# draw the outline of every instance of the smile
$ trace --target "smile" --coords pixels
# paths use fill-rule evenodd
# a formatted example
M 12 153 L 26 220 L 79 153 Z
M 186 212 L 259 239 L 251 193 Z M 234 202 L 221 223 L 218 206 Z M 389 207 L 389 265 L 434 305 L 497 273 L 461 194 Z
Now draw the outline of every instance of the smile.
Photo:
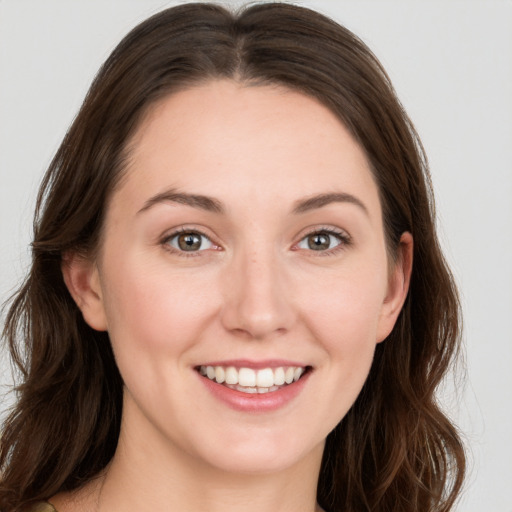
M 258 394 L 271 393 L 279 390 L 299 380 L 304 374 L 309 367 L 293 366 L 286 366 L 274 368 L 267 368 L 255 369 L 244 367 L 237 368 L 233 366 L 201 366 L 197 368 L 200 374 L 212 381 L 234 390 L 249 394 Z

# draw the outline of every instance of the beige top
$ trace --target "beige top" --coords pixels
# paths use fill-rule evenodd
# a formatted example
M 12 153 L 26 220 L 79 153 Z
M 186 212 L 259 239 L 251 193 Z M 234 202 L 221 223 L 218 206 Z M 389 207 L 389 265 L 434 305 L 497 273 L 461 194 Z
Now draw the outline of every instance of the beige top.
M 31 506 L 31 508 L 26 512 L 57 512 L 56 510 L 50 503 L 46 502 L 38 502 Z

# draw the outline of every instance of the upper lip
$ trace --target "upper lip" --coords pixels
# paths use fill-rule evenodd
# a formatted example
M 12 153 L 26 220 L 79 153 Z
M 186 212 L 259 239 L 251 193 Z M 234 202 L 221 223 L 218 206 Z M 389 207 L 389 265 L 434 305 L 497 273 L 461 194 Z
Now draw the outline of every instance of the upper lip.
M 260 369 L 267 368 L 290 367 L 300 367 L 305 368 L 309 366 L 301 362 L 283 359 L 252 360 L 244 359 L 238 359 L 234 360 L 221 360 L 204 362 L 196 367 L 205 366 L 216 366 L 242 368 Z

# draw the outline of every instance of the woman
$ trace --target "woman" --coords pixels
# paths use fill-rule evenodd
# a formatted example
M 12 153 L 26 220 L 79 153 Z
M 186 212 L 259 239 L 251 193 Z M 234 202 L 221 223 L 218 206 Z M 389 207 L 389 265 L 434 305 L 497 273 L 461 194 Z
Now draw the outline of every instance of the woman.
M 381 66 L 367 48 L 349 31 L 311 10 L 282 4 L 259 4 L 234 14 L 211 4 L 188 4 L 161 12 L 135 28 L 114 51 L 100 71 L 44 179 L 37 204 L 32 270 L 7 315 L 5 335 L 24 377 L 16 408 L 4 426 L 0 456 L 3 478 L 0 489 L 1 510 L 115 510 L 251 510 L 450 511 L 460 490 L 464 471 L 464 452 L 455 428 L 437 407 L 434 392 L 458 349 L 458 298 L 435 235 L 428 171 L 420 143 Z

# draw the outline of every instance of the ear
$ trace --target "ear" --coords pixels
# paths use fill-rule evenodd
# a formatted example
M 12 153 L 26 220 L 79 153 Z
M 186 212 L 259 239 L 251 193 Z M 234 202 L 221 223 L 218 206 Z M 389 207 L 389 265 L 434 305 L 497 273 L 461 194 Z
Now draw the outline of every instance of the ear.
M 65 253 L 62 260 L 61 269 L 65 283 L 72 297 L 81 311 L 85 321 L 92 328 L 99 331 L 107 331 L 107 323 L 104 306 L 98 268 L 95 262 L 76 253 Z
M 412 235 L 408 232 L 404 232 L 401 237 L 397 252 L 396 261 L 391 265 L 387 293 L 383 303 L 379 320 L 377 336 L 377 342 L 383 341 L 391 332 L 394 326 L 408 294 L 413 262 L 413 240 Z

